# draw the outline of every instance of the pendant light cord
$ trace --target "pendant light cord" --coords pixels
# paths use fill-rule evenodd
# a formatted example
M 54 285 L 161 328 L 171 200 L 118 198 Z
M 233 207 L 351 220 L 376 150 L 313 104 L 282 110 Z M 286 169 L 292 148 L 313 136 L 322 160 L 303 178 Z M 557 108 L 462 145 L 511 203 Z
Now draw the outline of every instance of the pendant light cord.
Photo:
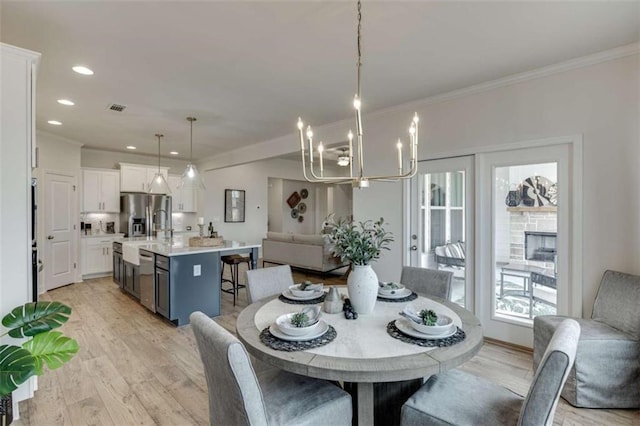
M 193 159 L 192 155 L 193 147 L 193 122 L 197 120 L 196 119 L 195 117 L 187 117 L 187 119 L 190 123 L 190 164 L 193 164 Z
M 357 17 L 358 21 L 357 30 L 357 51 L 358 55 L 357 64 L 357 95 L 359 99 L 361 96 L 361 65 L 362 67 L 361 58 L 361 21 L 362 17 L 361 8 L 361 1 L 359 0 L 357 4 L 357 10 L 358 12 Z
M 161 171 L 161 157 L 160 159 L 161 153 L 160 145 L 161 143 L 161 138 L 165 135 L 159 134 L 155 134 L 155 135 L 158 139 L 158 172 L 159 176 L 161 174 L 160 169 Z

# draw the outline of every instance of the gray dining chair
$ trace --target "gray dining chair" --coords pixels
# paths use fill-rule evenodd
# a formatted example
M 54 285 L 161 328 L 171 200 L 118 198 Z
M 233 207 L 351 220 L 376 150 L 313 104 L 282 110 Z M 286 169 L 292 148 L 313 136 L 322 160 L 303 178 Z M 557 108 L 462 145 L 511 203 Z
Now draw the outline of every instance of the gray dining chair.
M 451 285 L 453 272 L 423 268 L 403 266 L 400 282 L 407 288 L 422 295 L 438 297 L 449 301 L 451 294 Z
M 454 425 L 512 425 L 551 426 L 561 390 L 573 365 L 580 335 L 580 327 L 577 321 L 568 318 L 559 325 L 547 348 L 533 379 L 525 398 L 503 387 L 476 376 L 458 370 L 454 370 L 433 376 L 403 405 L 401 415 L 401 426 Z
M 589 408 L 640 408 L 640 276 L 608 270 L 603 275 L 595 301 L 591 318 L 577 319 L 582 329 L 575 364 L 563 389 L 562 396 L 573 406 Z M 556 328 L 566 317 L 545 315 L 534 317 L 534 352 L 533 356 L 534 368 L 538 365 L 550 338 Z
M 211 425 L 340 425 L 351 426 L 352 410 L 351 396 L 336 385 L 322 380 L 297 375 L 277 369 L 254 370 L 250 359 L 242 343 L 234 336 L 201 312 L 195 312 L 190 315 L 190 320 L 204 367 L 209 395 L 209 416 Z
M 249 303 L 253 303 L 268 297 L 279 294 L 286 290 L 294 284 L 292 273 L 289 265 L 281 265 L 272 267 L 250 270 L 246 271 L 247 292 Z

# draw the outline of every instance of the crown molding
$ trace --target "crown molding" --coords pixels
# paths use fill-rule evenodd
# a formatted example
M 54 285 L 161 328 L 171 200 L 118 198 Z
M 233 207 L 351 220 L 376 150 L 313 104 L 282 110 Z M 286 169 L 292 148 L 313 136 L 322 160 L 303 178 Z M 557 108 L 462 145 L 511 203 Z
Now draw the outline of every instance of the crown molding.
M 418 100 L 405 103 L 374 111 L 367 115 L 371 116 L 401 110 L 411 110 L 433 104 L 452 100 L 483 92 L 561 73 L 635 55 L 640 54 L 640 43 L 633 43 L 582 57 L 576 58 L 533 70 L 520 73 L 440 94 Z
M 38 137 L 45 137 L 51 140 L 55 140 L 55 141 L 79 147 L 83 147 L 85 144 L 81 142 L 54 134 L 44 130 L 36 129 L 36 142 Z

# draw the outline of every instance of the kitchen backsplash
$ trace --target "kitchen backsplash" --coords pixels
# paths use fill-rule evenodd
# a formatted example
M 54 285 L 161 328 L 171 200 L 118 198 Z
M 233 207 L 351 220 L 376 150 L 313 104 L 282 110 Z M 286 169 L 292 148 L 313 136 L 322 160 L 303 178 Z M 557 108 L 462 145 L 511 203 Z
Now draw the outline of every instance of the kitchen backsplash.
M 80 221 L 91 225 L 91 234 L 94 235 L 103 234 L 107 233 L 107 222 L 114 222 L 115 233 L 120 232 L 119 227 L 119 213 L 86 213 L 80 215 Z M 81 234 L 86 236 L 85 231 L 81 230 Z
M 115 233 L 120 233 L 119 213 L 86 213 L 80 215 L 80 221 L 91 225 L 91 234 L 95 235 L 107 233 L 107 222 L 114 222 Z M 180 212 L 176 213 L 172 213 L 172 226 L 175 232 L 183 232 L 188 231 L 187 227 L 190 226 L 192 232 L 198 231 L 197 222 L 197 217 L 196 213 L 185 213 Z M 85 235 L 84 231 L 81 230 L 81 234 Z
M 187 227 L 190 226 L 191 228 L 191 232 L 198 230 L 196 213 L 191 213 L 174 212 L 172 215 L 172 226 L 175 232 L 179 232 L 188 231 Z

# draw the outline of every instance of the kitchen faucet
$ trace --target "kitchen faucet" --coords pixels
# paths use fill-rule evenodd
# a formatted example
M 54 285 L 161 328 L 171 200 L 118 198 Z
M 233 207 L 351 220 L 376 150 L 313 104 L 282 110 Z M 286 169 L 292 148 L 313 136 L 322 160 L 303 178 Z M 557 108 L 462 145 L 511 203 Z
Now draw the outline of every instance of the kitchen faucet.
M 168 225 L 169 217 L 165 209 L 159 209 L 155 211 L 154 210 L 153 216 L 156 232 L 161 231 L 165 232 L 165 240 L 166 238 L 166 232 L 169 231 L 170 233 L 170 239 L 173 239 L 173 228 L 168 228 Z M 165 215 L 165 219 L 164 228 L 159 227 L 159 225 L 156 220 L 156 217 L 158 213 L 164 213 Z

